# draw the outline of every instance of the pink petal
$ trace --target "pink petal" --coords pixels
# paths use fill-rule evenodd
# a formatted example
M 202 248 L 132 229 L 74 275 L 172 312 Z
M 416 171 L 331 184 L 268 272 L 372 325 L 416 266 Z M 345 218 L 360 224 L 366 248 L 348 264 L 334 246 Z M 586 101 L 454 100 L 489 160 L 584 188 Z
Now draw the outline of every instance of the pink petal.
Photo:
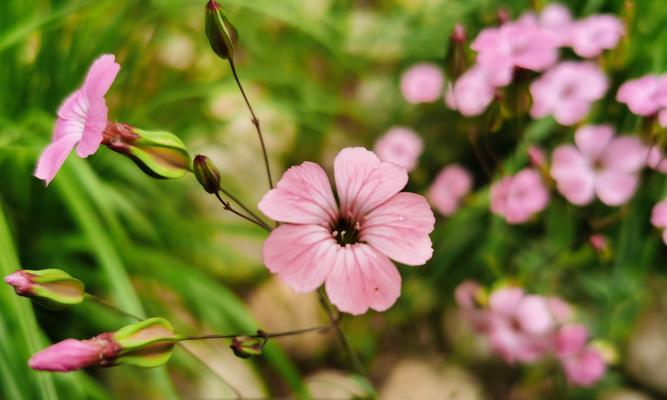
M 557 323 L 561 324 L 569 321 L 572 316 L 572 310 L 569 304 L 561 299 L 557 297 L 548 297 L 547 300 L 548 306 L 553 316 Z
M 544 297 L 533 295 L 528 295 L 523 297 L 516 310 L 516 318 L 519 324 L 524 331 L 530 334 L 537 335 L 543 335 L 550 331 L 554 325 L 554 320 Z
M 590 386 L 594 384 L 602 378 L 606 371 L 606 365 L 604 360 L 598 351 L 594 348 L 589 346 L 575 356 L 562 359 L 562 365 L 568 379 L 571 383 L 580 386 Z
M 661 127 L 666 128 L 667 128 L 667 109 L 661 109 L 658 115 L 658 120 Z
M 476 308 L 476 302 L 475 297 L 481 290 L 482 292 L 482 288 L 477 282 L 470 280 L 466 280 L 460 284 L 456 287 L 454 296 L 457 303 L 460 307 L 469 309 Z
M 446 215 L 451 215 L 458 207 L 460 198 L 466 195 L 472 188 L 472 176 L 465 168 L 457 164 L 452 164 L 442 169 L 436 177 L 428 192 L 428 199 L 441 214 Z
M 343 149 L 334 160 L 334 171 L 337 191 L 340 202 L 340 210 L 344 217 L 352 218 L 366 214 L 389 199 L 406 186 L 409 176 L 404 168 L 388 162 L 381 162 L 375 154 L 361 147 Z
M 647 149 L 637 137 L 631 136 L 619 136 L 611 140 L 609 144 L 605 150 L 601 160 L 604 168 L 610 168 L 629 173 L 635 173 L 644 167 L 648 155 Z
M 298 292 L 309 292 L 322 285 L 329 273 L 333 270 L 340 247 L 327 228 L 317 225 L 298 225 L 284 224 L 273 230 L 264 243 L 263 254 L 265 264 L 270 271 L 278 275 L 281 280 Z
M 553 112 L 554 119 L 560 124 L 566 126 L 570 126 L 575 124 L 582 120 L 588 113 L 590 111 L 591 103 L 589 102 L 577 99 L 572 99 L 568 100 L 563 100 L 558 104 L 555 105 Z
M 612 127 L 608 125 L 588 125 L 577 129 L 575 136 L 575 142 L 579 150 L 584 156 L 590 160 L 598 160 L 614 136 L 614 131 Z
M 65 99 L 57 111 L 58 116 L 54 130 L 53 137 L 53 142 L 67 135 L 76 135 L 80 137 L 83 135 L 86 123 L 86 118 L 89 106 L 89 100 L 81 90 L 77 90 Z
M 98 364 L 104 351 L 106 342 L 96 339 L 80 341 L 73 339 L 67 339 L 48 347 L 33 356 L 29 361 L 30 368 L 37 370 L 59 372 L 67 372 L 87 367 Z
M 384 311 L 393 305 L 399 296 L 401 288 L 401 278 L 395 266 L 387 257 L 365 244 L 354 244 L 341 248 L 336 257 L 336 265 L 331 271 L 325 283 L 326 291 L 332 303 L 341 311 L 356 315 L 365 313 L 369 308 L 379 311 Z
M 598 175 L 595 184 L 595 189 L 598 196 L 603 203 L 610 206 L 617 206 L 623 204 L 631 198 L 635 191 L 639 183 L 639 179 L 636 175 L 624 172 L 613 170 L 603 170 Z
M 584 205 L 589 203 L 594 199 L 595 191 L 595 176 L 588 162 L 577 150 L 574 146 L 568 145 L 561 145 L 553 152 L 551 174 L 556 181 L 558 190 L 567 200 L 576 205 Z
M 103 140 L 103 132 L 107 123 L 107 107 L 103 98 L 99 97 L 100 98 L 91 98 L 84 131 L 81 139 L 77 148 L 77 154 L 83 158 L 87 157 L 97 151 Z
M 585 326 L 578 324 L 570 324 L 572 325 L 567 325 L 561 328 L 555 336 L 554 342 L 555 352 L 558 357 L 566 357 L 573 356 L 580 352 L 584 347 L 588 338 L 588 331 Z
M 397 126 L 391 128 L 380 138 L 375 142 L 375 152 L 382 161 L 393 163 L 402 167 L 408 171 L 412 171 L 416 167 L 418 159 L 423 150 L 423 142 L 420 136 L 410 128 Z
M 667 228 L 667 200 L 663 200 L 655 205 L 652 210 L 651 221 L 652 225 L 658 228 Z
M 368 214 L 366 220 L 362 223 L 361 239 L 392 259 L 407 265 L 422 265 L 431 258 L 433 251 L 429 233 L 433 231 L 435 220 L 434 215 L 424 197 L 413 193 L 402 192 L 396 195 Z
M 47 186 L 51 182 L 80 138 L 76 135 L 66 135 L 51 144 L 42 152 L 38 161 L 34 176 L 39 179 L 44 180 Z
M 300 165 L 289 168 L 277 184 L 275 189 L 269 191 L 258 204 L 258 208 L 271 219 L 282 222 L 301 224 L 317 224 L 326 226 L 335 222 L 338 214 L 337 207 L 328 177 L 320 166 L 311 162 L 305 162 Z
M 491 295 L 489 299 L 489 307 L 491 311 L 497 314 L 507 316 L 513 316 L 521 300 L 524 296 L 524 292 L 523 289 L 516 287 L 506 287 L 495 290 Z
M 108 91 L 120 69 L 120 65 L 115 62 L 115 56 L 110 54 L 106 54 L 97 58 L 89 69 L 83 86 L 83 90 L 90 99 L 99 98 L 103 97 Z
M 444 77 L 440 67 L 438 65 L 430 63 L 421 63 L 413 66 L 402 75 L 401 80 L 401 90 L 406 101 L 413 104 L 422 103 L 428 103 L 436 101 L 441 95 L 444 82 Z

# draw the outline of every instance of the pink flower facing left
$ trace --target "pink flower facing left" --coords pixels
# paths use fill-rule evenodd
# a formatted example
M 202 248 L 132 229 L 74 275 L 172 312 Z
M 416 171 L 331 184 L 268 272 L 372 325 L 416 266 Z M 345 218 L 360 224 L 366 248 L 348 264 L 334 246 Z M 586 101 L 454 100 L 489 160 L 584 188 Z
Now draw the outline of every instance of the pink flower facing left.
M 518 224 L 526 222 L 534 215 L 545 209 L 549 201 L 549 193 L 543 182 L 539 173 L 533 169 L 527 168 L 522 170 L 514 176 L 507 176 L 492 185 L 490 191 L 491 200 L 490 207 L 492 212 L 500 216 L 504 217 L 508 224 Z
M 572 125 L 582 120 L 588 113 L 593 102 L 603 97 L 608 87 L 608 82 L 606 76 L 595 64 L 587 62 L 578 62 L 566 61 L 555 66 L 531 84 L 530 91 L 533 98 L 533 103 L 530 113 L 531 117 L 536 118 L 552 115 L 561 125 Z
M 52 345 L 32 356 L 29 362 L 29 367 L 35 370 L 58 372 L 67 372 L 97 365 L 106 366 L 110 365 L 119 354 L 121 349 L 120 345 L 113 341 L 112 337 L 112 333 L 105 333 L 88 340 L 83 340 L 67 339 Z
M 611 206 L 617 206 L 623 204 L 631 198 L 637 188 L 639 181 L 638 173 L 645 164 L 647 153 L 645 147 L 638 138 L 630 136 L 622 136 L 614 137 L 614 131 L 609 125 L 588 125 L 578 129 L 575 134 L 575 145 L 562 145 L 555 149 L 552 159 L 551 175 L 556 181 L 559 192 L 570 202 L 576 205 L 585 205 L 591 203 L 596 196 L 605 204 Z
M 417 165 L 417 161 L 423 150 L 423 143 L 421 138 L 411 129 L 399 126 L 389 129 L 375 144 L 375 152 L 380 160 L 393 163 L 403 167 L 409 172 L 413 170 Z
M 106 54 L 96 59 L 90 68 L 84 81 L 83 86 L 67 97 L 58 110 L 58 115 L 53 134 L 52 142 L 41 154 L 34 173 L 35 177 L 44 180 L 47 185 L 51 182 L 76 144 L 79 157 L 85 158 L 96 152 L 103 140 L 103 132 L 107 124 L 107 108 L 104 97 L 112 84 L 121 66 L 116 63 L 114 55 Z
M 266 194 L 257 206 L 266 216 L 284 224 L 273 230 L 264 245 L 263 254 L 266 267 L 297 292 L 310 292 L 324 284 L 331 302 L 344 312 L 357 315 L 364 313 L 370 308 L 379 311 L 387 310 L 400 296 L 401 277 L 392 260 L 411 266 L 421 265 L 431 258 L 433 250 L 429 234 L 434 229 L 435 217 L 424 197 L 413 193 L 401 192 L 408 180 L 406 169 L 392 163 L 380 161 L 375 154 L 363 148 L 344 148 L 334 159 L 334 176 L 339 202 L 335 198 L 327 175 L 319 165 L 307 161 L 287 170 L 274 189 Z
M 439 99 L 442 93 L 444 78 L 443 74 L 439 66 L 431 63 L 419 63 L 408 69 L 401 77 L 401 90 L 406 101 L 413 104 L 424 103 L 430 103 Z

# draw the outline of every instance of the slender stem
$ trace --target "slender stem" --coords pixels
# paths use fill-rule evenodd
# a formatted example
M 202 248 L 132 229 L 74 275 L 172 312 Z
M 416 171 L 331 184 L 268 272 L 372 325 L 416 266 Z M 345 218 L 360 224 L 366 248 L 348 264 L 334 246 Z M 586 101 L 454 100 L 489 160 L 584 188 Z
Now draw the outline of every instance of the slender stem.
M 86 292 L 85 297 L 116 312 L 136 320 L 140 321 L 144 319 L 119 308 L 117 306 L 110 302 L 92 294 Z
M 330 325 L 307 328 L 297 330 L 285 331 L 272 333 L 259 330 L 255 335 L 235 334 L 215 334 L 195 336 L 189 336 L 179 339 L 179 341 L 201 340 L 220 339 L 230 339 L 243 336 L 253 338 L 262 338 L 267 339 L 281 337 L 300 335 L 301 334 L 315 332 L 321 332 L 329 330 L 335 327 L 338 321 L 336 321 Z
M 322 288 L 318 288 L 318 292 L 320 303 L 325 311 L 331 323 L 331 325 L 335 327 L 337 335 L 351 362 L 355 370 L 361 375 L 365 377 L 366 375 L 365 369 L 361 363 L 356 353 L 350 344 L 339 324 L 341 316 L 334 316 L 332 309 L 327 297 Z
M 268 226 L 259 216 L 252 211 L 246 206 L 237 198 L 222 188 L 220 188 L 220 191 L 226 196 L 236 203 L 238 205 L 252 217 L 258 222 Z
M 215 193 L 216 198 L 219 200 L 225 209 L 242 218 L 254 224 L 255 224 L 268 231 L 272 230 L 267 224 L 259 221 L 257 221 L 250 217 L 246 215 L 239 212 L 232 207 L 229 202 L 225 201 L 220 195 L 219 193 Z
M 230 66 L 235 80 L 239 88 L 252 117 L 252 122 L 255 127 L 257 131 L 261 146 L 268 180 L 270 189 L 273 189 L 273 182 L 266 147 L 264 141 L 262 132 L 260 127 L 260 123 L 254 112 L 254 111 L 239 80 L 235 66 L 235 65 L 232 59 L 229 59 Z

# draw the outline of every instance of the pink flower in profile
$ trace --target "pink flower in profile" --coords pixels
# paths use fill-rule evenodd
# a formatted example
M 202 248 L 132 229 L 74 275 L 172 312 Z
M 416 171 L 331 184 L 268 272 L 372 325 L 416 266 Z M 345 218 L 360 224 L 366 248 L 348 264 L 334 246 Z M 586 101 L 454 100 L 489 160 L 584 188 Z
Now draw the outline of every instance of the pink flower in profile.
M 443 215 L 448 216 L 453 214 L 458 209 L 460 201 L 472 188 L 472 176 L 465 168 L 458 164 L 452 164 L 442 169 L 436 177 L 428 191 L 427 197 L 436 210 Z
M 587 62 L 579 62 L 565 61 L 555 66 L 531 84 L 530 91 L 533 98 L 533 103 L 530 113 L 531 117 L 536 118 L 552 115 L 561 125 L 572 125 L 583 119 L 588 113 L 593 102 L 603 97 L 608 87 L 608 82 L 604 73 L 594 64 Z
M 663 200 L 655 205 L 652 210 L 651 220 L 651 224 L 655 227 L 662 230 L 662 235 L 663 241 L 667 246 L 667 200 Z
M 518 224 L 526 222 L 534 215 L 545 209 L 549 201 L 549 193 L 543 182 L 539 173 L 532 169 L 527 168 L 522 170 L 514 176 L 508 176 L 493 184 L 490 189 L 491 203 L 491 211 L 496 214 L 502 216 L 510 224 Z
M 450 109 L 459 111 L 462 115 L 470 117 L 482 114 L 494 99 L 496 89 L 488 72 L 478 64 L 464 73 L 447 91 L 445 98 L 445 102 Z
M 67 339 L 52 345 L 32 356 L 29 362 L 29 367 L 35 370 L 58 372 L 67 372 L 97 365 L 108 365 L 120 352 L 120 346 L 112 340 L 112 333 L 98 335 L 94 339 L 84 340 Z
M 593 15 L 575 23 L 572 31 L 571 42 L 572 48 L 576 54 L 582 57 L 587 58 L 597 57 L 605 50 L 614 48 L 618 43 L 625 32 L 623 22 L 618 18 L 612 15 Z
M 389 129 L 381 138 L 376 141 L 374 151 L 381 160 L 387 162 L 391 162 L 405 168 L 408 172 L 412 171 L 416 167 L 418 159 L 423 150 L 423 141 L 414 131 L 408 128 L 399 126 Z
M 586 346 L 581 351 L 574 355 L 562 358 L 561 363 L 569 382 L 575 385 L 588 387 L 593 385 L 601 379 L 606 372 L 606 364 L 604 359 L 598 350 L 591 346 Z
M 85 158 L 96 152 L 103 140 L 103 132 L 107 123 L 107 108 L 104 97 L 120 69 L 120 65 L 115 62 L 115 56 L 106 54 L 96 59 L 90 68 L 82 87 L 66 98 L 58 110 L 58 117 L 55 125 L 52 142 L 40 155 L 34 175 L 38 178 L 44 180 L 47 185 L 51 182 L 76 144 L 79 157 Z
M 497 86 L 503 86 L 510 83 L 513 69 L 520 68 L 536 71 L 542 71 L 553 65 L 558 60 L 558 48 L 560 44 L 558 38 L 552 33 L 533 23 L 521 22 L 508 22 L 496 28 L 487 28 L 480 33 L 471 45 L 472 49 L 478 52 L 477 59 L 478 64 L 488 71 L 495 71 L 498 75 L 507 78 L 496 83 Z
M 667 107 L 667 76 L 647 75 L 637 79 L 626 81 L 619 89 L 617 93 L 616 100 L 627 105 L 631 112 L 637 115 L 644 116 L 650 116 L 655 114 L 660 111 L 662 107 Z
M 629 136 L 614 137 L 614 131 L 609 125 L 588 125 L 578 129 L 575 134 L 575 145 L 562 145 L 555 149 L 552 159 L 551 175 L 556 181 L 559 192 L 569 201 L 576 205 L 585 205 L 591 203 L 596 196 L 605 204 L 611 206 L 617 206 L 624 203 L 630 199 L 638 186 L 639 178 L 638 173 L 644 165 L 646 158 L 646 149 L 638 138 Z
M 263 254 L 266 267 L 297 292 L 309 292 L 324 284 L 331 302 L 344 312 L 361 315 L 370 308 L 379 311 L 387 310 L 400 296 L 401 277 L 390 259 L 408 265 L 422 265 L 431 258 L 433 250 L 429 234 L 434 229 L 435 217 L 424 197 L 413 193 L 401 192 L 409 179 L 405 169 L 392 163 L 380 161 L 375 154 L 363 148 L 344 148 L 334 159 L 334 175 L 339 202 L 337 202 L 326 174 L 319 165 L 308 161 L 288 169 L 273 190 L 269 191 L 259 203 L 258 208 L 271 219 L 284 223 L 271 232 L 264 245 Z
M 401 78 L 401 89 L 404 97 L 408 103 L 416 104 L 419 103 L 430 103 L 435 101 L 441 97 L 444 81 L 444 77 L 440 67 L 431 63 L 420 63 L 413 66 L 404 73 Z

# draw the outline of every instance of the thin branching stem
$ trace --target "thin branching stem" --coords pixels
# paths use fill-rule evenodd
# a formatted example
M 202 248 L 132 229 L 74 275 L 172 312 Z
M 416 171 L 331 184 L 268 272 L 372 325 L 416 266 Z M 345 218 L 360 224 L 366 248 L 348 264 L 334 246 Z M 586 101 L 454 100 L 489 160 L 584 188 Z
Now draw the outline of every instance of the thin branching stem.
M 262 221 L 258 221 L 246 215 L 241 213 L 233 208 L 230 203 L 226 201 L 221 197 L 219 193 L 215 193 L 216 198 L 217 198 L 226 210 L 231 212 L 236 215 L 270 232 L 272 228 Z
M 252 217 L 259 223 L 260 223 L 268 227 L 269 225 L 264 221 L 256 214 L 252 211 L 246 206 L 237 198 L 224 189 L 220 187 L 220 191 L 226 196 L 233 201 L 238 205 Z

